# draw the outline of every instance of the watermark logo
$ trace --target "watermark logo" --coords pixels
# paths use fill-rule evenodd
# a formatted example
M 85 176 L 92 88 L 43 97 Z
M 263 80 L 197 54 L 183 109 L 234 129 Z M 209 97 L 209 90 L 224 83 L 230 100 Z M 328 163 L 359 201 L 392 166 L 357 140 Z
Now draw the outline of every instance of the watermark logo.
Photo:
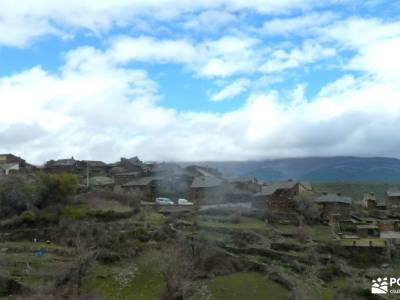
M 374 294 L 387 294 L 388 292 L 388 281 L 387 277 L 381 278 L 379 276 L 379 278 L 372 280 L 371 293 Z

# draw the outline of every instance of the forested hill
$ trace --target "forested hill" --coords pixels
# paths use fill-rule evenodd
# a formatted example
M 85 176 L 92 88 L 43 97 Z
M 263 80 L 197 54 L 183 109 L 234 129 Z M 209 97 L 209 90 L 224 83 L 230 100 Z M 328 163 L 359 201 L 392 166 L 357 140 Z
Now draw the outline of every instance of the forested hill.
M 289 178 L 293 178 L 312 181 L 313 182 L 332 182 L 336 181 L 351 182 L 386 182 L 391 183 L 400 182 L 400 160 L 395 158 L 375 157 L 368 158 L 360 157 L 310 157 L 306 158 L 293 158 L 273 160 L 250 161 L 234 162 L 203 162 L 200 164 L 216 168 L 223 172 L 229 178 L 249 178 L 254 176 L 259 179 L 272 181 L 285 180 Z

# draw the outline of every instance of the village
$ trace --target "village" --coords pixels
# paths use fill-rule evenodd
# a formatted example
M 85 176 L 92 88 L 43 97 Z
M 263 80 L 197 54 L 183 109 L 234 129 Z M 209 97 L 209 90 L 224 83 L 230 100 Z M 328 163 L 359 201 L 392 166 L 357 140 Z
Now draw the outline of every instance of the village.
M 252 256 L 251 265 L 257 265 L 257 269 L 266 267 L 265 263 L 277 260 L 293 272 L 292 268 L 305 268 L 298 265 L 308 264 L 304 255 L 316 256 L 326 266 L 334 268 L 333 274 L 326 275 L 318 264 L 313 272 L 321 275 L 318 280 L 323 280 L 327 295 L 340 286 L 342 276 L 350 276 L 354 270 L 333 266 L 343 259 L 353 261 L 356 269 L 361 267 L 366 260 L 379 270 L 390 271 L 397 270 L 398 247 L 400 240 L 400 190 L 395 187 L 387 189 L 383 197 L 378 199 L 374 192 L 361 193 L 356 200 L 346 194 L 317 190 L 312 183 L 294 179 L 278 182 L 265 182 L 256 178 L 228 179 L 219 171 L 202 165 L 183 165 L 176 163 L 143 162 L 138 157 L 124 158 L 114 163 L 89 160 L 78 160 L 74 158 L 50 160 L 42 166 L 35 166 L 12 154 L 0 154 L 0 180 L 18 176 L 26 180 L 39 174 L 71 174 L 77 178 L 77 193 L 75 197 L 79 204 L 67 206 L 71 216 L 80 222 L 86 218 L 81 216 L 82 203 L 96 206 L 96 212 L 86 214 L 102 221 L 105 217 L 118 221 L 112 229 L 121 228 L 123 234 L 131 226 L 154 230 L 165 230 L 163 223 L 178 236 L 191 240 L 194 233 L 200 241 L 210 243 L 232 255 L 243 257 Z M 13 219 L 0 222 L 0 239 L 3 256 L 10 252 L 17 238 L 10 238 Z M 308 293 L 289 283 L 281 273 L 272 272 L 271 278 L 289 290 L 288 299 L 308 299 L 303 295 Z M 59 242 L 41 230 L 37 237 L 29 233 L 27 239 L 47 241 L 48 245 L 42 246 L 48 251 Z M 141 232 L 138 237 L 142 247 L 155 247 L 151 242 L 161 242 L 158 238 L 146 237 L 147 233 Z M 137 204 L 132 211 L 125 205 L 126 210 L 119 211 L 119 201 L 125 197 Z M 99 214 L 99 202 L 107 210 L 114 210 L 112 214 Z M 22 213 L 19 222 L 24 224 L 26 213 Z M 253 258 L 263 256 L 263 261 L 255 263 Z M 122 226 L 119 220 L 132 220 Z M 43 226 L 31 221 L 30 226 Z M 102 281 L 97 276 L 94 281 Z M 25 223 L 26 230 L 31 230 Z M 321 252 L 320 257 L 314 252 Z M 111 208 L 117 204 L 118 209 Z M 89 223 L 84 226 L 93 226 Z
M 41 171 L 52 173 L 72 173 L 79 177 L 81 192 L 90 188 L 132 194 L 144 205 L 156 204 L 155 199 L 161 197 L 170 197 L 175 200 L 177 207 L 160 208 L 171 212 L 188 209 L 203 209 L 214 206 L 227 207 L 234 210 L 235 206 L 240 210 L 241 204 L 246 204 L 255 210 L 267 211 L 270 218 L 269 222 L 273 222 L 298 224 L 303 221 L 304 217 L 331 226 L 336 237 L 346 241 L 343 245 L 349 245 L 355 247 L 383 247 L 388 248 L 396 246 L 396 240 L 400 239 L 400 189 L 392 188 L 386 191 L 384 199 L 377 199 L 373 192 L 362 194 L 357 204 L 352 198 L 339 193 L 315 192 L 310 182 L 298 181 L 289 178 L 286 182 L 263 182 L 256 179 L 226 181 L 218 170 L 194 165 L 184 168 L 175 163 L 144 163 L 137 157 L 129 158 L 122 158 L 119 162 L 108 164 L 101 161 L 77 160 L 73 158 L 66 159 L 50 160 L 42 167 L 36 167 L 29 164 L 23 159 L 12 154 L 0 154 L 0 176 L 4 176 L 19 173 L 29 173 Z M 177 202 L 178 198 L 188 199 L 188 204 L 193 204 L 193 208 L 181 207 Z M 318 209 L 314 211 L 305 205 L 314 205 Z M 366 238 L 373 238 L 366 243 L 362 241 Z M 304 204 L 305 198 L 309 202 Z

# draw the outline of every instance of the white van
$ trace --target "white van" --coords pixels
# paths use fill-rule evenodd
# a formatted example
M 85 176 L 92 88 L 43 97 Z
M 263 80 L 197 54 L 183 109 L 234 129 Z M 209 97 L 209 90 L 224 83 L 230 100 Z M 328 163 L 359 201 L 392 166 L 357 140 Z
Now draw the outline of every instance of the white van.
M 193 203 L 185 199 L 181 199 L 183 198 L 179 199 L 178 200 L 178 205 L 193 205 Z
M 173 205 L 175 204 L 171 199 L 163 197 L 157 197 L 155 202 L 157 203 L 155 204 L 162 205 Z

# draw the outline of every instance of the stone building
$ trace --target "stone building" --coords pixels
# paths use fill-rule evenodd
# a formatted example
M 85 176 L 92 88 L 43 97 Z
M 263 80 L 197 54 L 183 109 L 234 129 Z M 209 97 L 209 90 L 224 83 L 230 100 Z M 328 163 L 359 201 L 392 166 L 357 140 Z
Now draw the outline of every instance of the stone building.
M 350 219 L 351 212 L 352 198 L 350 197 L 344 196 L 339 193 L 333 194 L 324 193 L 313 201 L 318 204 L 321 213 L 321 217 L 325 220 L 330 222 L 328 223 L 337 223 L 338 221 Z
M 223 179 L 218 178 L 213 176 L 199 176 L 194 178 L 192 183 L 190 187 L 190 200 L 197 205 L 206 204 L 217 203 L 221 203 L 224 199 Z
M 390 215 L 399 216 L 400 216 L 400 190 L 396 188 L 392 188 L 387 191 L 386 190 L 385 199 L 386 209 L 387 209 Z

